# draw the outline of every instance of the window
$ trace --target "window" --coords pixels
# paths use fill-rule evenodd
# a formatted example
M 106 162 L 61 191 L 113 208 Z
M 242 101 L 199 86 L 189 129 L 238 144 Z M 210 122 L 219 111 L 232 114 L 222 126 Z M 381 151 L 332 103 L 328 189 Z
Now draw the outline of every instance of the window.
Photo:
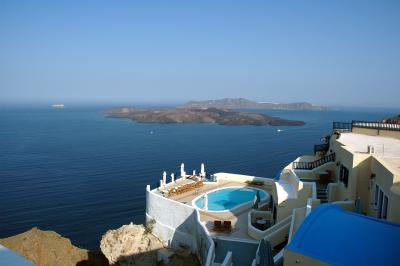
M 378 212 L 377 217 L 381 219 L 387 219 L 388 201 L 388 197 L 383 191 L 378 184 L 375 187 L 375 200 L 377 200 L 376 209 L 377 207 Z
M 379 190 L 379 194 L 378 207 L 378 218 L 382 218 L 383 202 L 383 191 L 381 190 Z
M 375 185 L 374 198 L 374 208 L 377 209 L 378 207 L 378 200 L 379 192 L 380 188 L 379 187 L 376 183 Z
M 345 187 L 349 186 L 348 185 L 349 170 L 344 166 L 341 164 L 340 168 L 339 179 L 343 184 L 344 182 Z
M 387 219 L 387 215 L 388 203 L 388 198 L 385 194 L 384 196 L 382 213 L 382 219 Z

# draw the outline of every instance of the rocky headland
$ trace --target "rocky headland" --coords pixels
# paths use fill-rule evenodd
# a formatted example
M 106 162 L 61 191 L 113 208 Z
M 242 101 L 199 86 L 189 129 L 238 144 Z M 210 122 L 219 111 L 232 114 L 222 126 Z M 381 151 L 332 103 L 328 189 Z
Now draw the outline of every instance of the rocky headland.
M 222 125 L 252 125 L 261 126 L 265 125 L 280 126 L 300 126 L 306 124 L 302 121 L 288 120 L 277 117 L 274 117 L 259 113 L 249 112 L 239 112 L 214 108 L 196 109 L 179 108 L 163 109 L 144 109 L 123 107 L 121 108 L 116 108 L 105 111 L 106 116 L 116 118 L 128 118 L 141 123 L 212 123 Z

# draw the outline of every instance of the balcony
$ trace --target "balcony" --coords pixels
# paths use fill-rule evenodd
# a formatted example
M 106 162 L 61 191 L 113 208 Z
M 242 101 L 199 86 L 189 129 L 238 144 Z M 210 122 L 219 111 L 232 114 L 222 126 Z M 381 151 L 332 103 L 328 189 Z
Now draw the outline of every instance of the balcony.
M 400 131 L 400 124 L 391 124 L 379 122 L 380 121 L 377 122 L 353 120 L 352 123 L 352 127 L 365 128 L 383 130 L 396 131 Z
M 311 170 L 324 164 L 330 162 L 334 162 L 335 160 L 335 153 L 331 153 L 331 154 L 325 156 L 317 160 L 310 162 L 293 162 L 292 167 L 293 169 L 300 170 Z
M 394 124 L 384 123 L 377 121 L 368 121 L 354 120 L 350 123 L 344 122 L 333 122 L 333 131 L 346 132 L 352 132 L 352 131 L 354 127 L 381 130 L 396 131 L 400 131 L 400 124 Z
M 342 122 L 333 122 L 333 131 L 346 132 L 351 132 L 352 130 L 352 125 L 353 127 L 352 123 Z

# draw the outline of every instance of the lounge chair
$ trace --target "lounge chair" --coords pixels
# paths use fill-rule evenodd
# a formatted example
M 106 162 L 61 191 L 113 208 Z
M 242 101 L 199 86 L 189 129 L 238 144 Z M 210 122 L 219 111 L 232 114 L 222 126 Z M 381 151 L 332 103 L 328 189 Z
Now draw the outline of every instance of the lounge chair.
M 222 226 L 222 222 L 218 220 L 214 220 L 214 225 L 213 230 L 217 232 L 220 232 L 224 230 Z
M 232 225 L 231 221 L 224 221 L 223 226 L 224 231 L 227 233 L 231 233 L 232 231 Z

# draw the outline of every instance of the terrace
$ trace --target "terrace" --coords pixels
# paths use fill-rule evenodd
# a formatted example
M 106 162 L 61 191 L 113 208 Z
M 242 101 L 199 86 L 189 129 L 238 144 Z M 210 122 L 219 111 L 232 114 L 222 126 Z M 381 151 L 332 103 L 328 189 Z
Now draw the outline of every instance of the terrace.
M 229 236 L 231 238 L 249 241 L 257 241 L 248 235 L 248 212 L 252 210 L 252 203 L 233 209 L 233 210 L 218 212 L 199 210 L 200 217 L 200 221 L 204 223 L 211 237 L 225 237 Z M 197 197 L 213 190 L 232 187 L 246 187 L 259 189 L 271 195 L 272 191 L 271 185 L 267 183 L 262 185 L 257 185 L 249 183 L 222 179 L 217 182 L 204 182 L 202 187 L 189 190 L 179 194 L 172 194 L 167 198 L 192 206 L 192 201 Z M 232 225 L 232 232 L 219 232 L 214 230 L 214 221 L 230 221 Z M 188 180 L 179 180 L 180 184 L 184 184 L 184 182 L 191 183 L 190 179 Z
M 400 124 L 395 124 L 385 123 L 377 121 L 366 121 L 352 120 L 352 122 L 333 122 L 333 131 L 346 132 L 352 132 L 354 127 L 358 128 L 373 129 L 379 130 L 396 131 L 400 131 Z

